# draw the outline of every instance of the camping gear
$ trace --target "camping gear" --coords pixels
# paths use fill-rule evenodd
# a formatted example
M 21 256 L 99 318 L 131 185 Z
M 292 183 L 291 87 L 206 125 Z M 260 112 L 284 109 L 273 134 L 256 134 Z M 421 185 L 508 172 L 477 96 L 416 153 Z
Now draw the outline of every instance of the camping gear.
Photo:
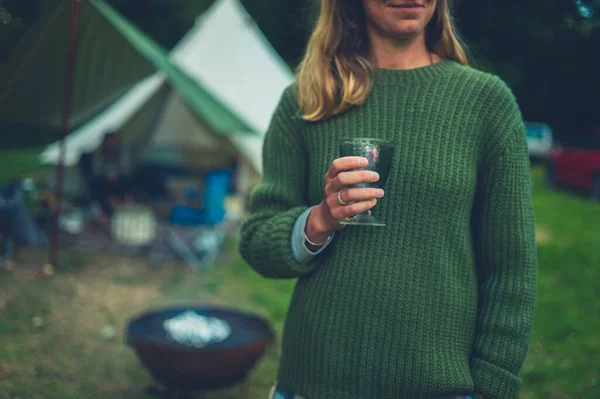
M 153 242 L 156 236 L 157 227 L 157 223 L 151 208 L 142 205 L 134 204 L 129 204 L 116 209 L 112 219 L 111 225 L 112 235 L 118 242 L 131 246 L 141 246 L 148 245 Z
M 185 205 L 178 205 L 173 207 L 169 219 L 171 225 L 165 227 L 161 233 L 161 242 L 155 243 L 150 256 L 152 265 L 156 267 L 160 264 L 162 253 L 165 246 L 173 251 L 191 267 L 198 269 L 212 265 L 218 254 L 220 246 L 224 239 L 225 217 L 225 200 L 231 183 L 232 173 L 228 171 L 212 171 L 207 174 L 202 195 L 194 188 L 187 189 L 186 198 L 202 203 L 202 209 Z
M 206 179 L 203 205 L 204 215 L 204 224 L 211 225 L 215 225 L 223 221 L 225 214 L 225 199 L 228 193 L 231 184 L 232 174 L 230 171 L 223 170 L 219 171 L 212 171 L 207 174 Z
M 234 310 L 210 306 L 202 307 L 179 307 L 150 311 L 135 318 L 128 323 L 125 342 L 135 350 L 138 357 L 157 382 L 164 386 L 170 391 L 179 391 L 184 392 L 209 390 L 230 387 L 242 381 L 274 340 L 274 334 L 270 326 L 264 319 Z M 180 343 L 172 339 L 165 328 L 165 323 L 186 315 L 190 316 L 190 311 L 196 316 L 219 320 L 227 325 L 231 332 L 224 339 L 210 342 L 203 347 Z
M 85 224 L 83 212 L 81 209 L 75 208 L 69 211 L 62 212 L 59 218 L 59 229 L 70 234 L 76 235 L 84 231 Z
M 184 205 L 178 205 L 173 208 L 170 218 L 171 223 L 175 225 L 185 226 L 208 225 L 213 226 L 223 221 L 225 217 L 225 199 L 228 193 L 231 182 L 232 172 L 224 170 L 221 171 L 218 170 L 207 173 L 204 192 L 202 196 L 202 207 L 201 209 Z M 193 190 L 189 190 L 188 196 L 193 197 L 197 195 Z
M 161 226 L 157 240 L 152 246 L 150 253 L 150 265 L 155 268 L 159 267 L 162 261 L 174 255 L 180 258 L 191 268 L 200 269 L 212 266 L 219 253 L 220 247 L 224 240 L 227 223 L 222 223 L 216 226 L 203 226 L 193 227 Z
M 184 205 L 177 205 L 173 207 L 170 216 L 170 222 L 175 225 L 184 226 L 196 226 L 202 224 L 203 216 L 202 209 L 191 207 Z

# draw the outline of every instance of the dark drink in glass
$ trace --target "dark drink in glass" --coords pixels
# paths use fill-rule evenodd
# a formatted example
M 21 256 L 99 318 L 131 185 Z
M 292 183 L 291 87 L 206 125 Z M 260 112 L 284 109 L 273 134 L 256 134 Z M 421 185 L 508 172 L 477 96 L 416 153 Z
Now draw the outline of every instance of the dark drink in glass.
M 386 140 L 373 138 L 348 138 L 340 140 L 340 157 L 354 156 L 363 157 L 368 160 L 368 166 L 356 170 L 367 170 L 377 172 L 381 178 L 376 182 L 363 183 L 349 186 L 351 188 L 383 188 L 388 177 L 391 166 L 393 154 L 393 146 L 392 142 Z M 376 219 L 369 210 L 345 220 L 340 224 L 351 225 L 386 226 L 384 222 Z

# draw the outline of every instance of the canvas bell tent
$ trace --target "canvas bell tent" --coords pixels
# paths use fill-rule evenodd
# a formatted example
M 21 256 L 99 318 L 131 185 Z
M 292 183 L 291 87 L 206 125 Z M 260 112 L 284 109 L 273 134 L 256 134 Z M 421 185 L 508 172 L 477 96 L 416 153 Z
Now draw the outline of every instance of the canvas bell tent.
M 76 165 L 82 153 L 96 151 L 107 131 L 116 131 L 123 142 L 135 147 L 138 161 L 161 162 L 180 165 L 192 170 L 205 170 L 223 168 L 236 164 L 238 190 L 245 194 L 261 174 L 262 140 L 281 93 L 293 80 L 293 74 L 277 54 L 247 13 L 238 0 L 218 0 L 198 18 L 194 27 L 171 52 L 167 53 L 109 6 L 101 0 L 90 0 L 95 9 L 128 41 L 133 48 L 153 65 L 155 73 L 141 80 L 112 104 L 72 132 L 66 140 L 66 166 Z M 59 162 L 59 143 L 52 143 L 41 154 L 43 163 L 54 164 Z

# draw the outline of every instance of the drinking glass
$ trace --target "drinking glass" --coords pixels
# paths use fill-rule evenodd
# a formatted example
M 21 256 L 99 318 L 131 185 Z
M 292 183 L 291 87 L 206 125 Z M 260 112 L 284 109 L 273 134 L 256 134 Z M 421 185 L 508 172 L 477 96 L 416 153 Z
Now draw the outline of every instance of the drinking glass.
M 376 182 L 370 182 L 347 186 L 350 188 L 383 188 L 388 177 L 391 165 L 393 153 L 393 143 L 386 140 L 374 138 L 345 138 L 340 141 L 339 145 L 340 157 L 354 156 L 363 157 L 368 160 L 368 165 L 355 170 L 367 170 L 377 172 L 381 178 Z M 386 225 L 385 222 L 379 220 L 374 217 L 370 211 L 366 211 L 342 221 L 341 224 L 350 225 L 376 226 L 381 227 Z

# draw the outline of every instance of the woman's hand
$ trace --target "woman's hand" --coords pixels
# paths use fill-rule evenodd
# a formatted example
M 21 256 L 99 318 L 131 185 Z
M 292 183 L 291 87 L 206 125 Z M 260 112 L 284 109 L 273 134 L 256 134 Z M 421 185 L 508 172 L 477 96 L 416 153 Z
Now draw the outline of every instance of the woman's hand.
M 310 213 L 306 226 L 306 234 L 311 241 L 318 243 L 325 242 L 332 232 L 343 228 L 340 222 L 350 217 L 368 210 L 375 206 L 378 198 L 383 197 L 384 193 L 382 189 L 366 188 L 347 188 L 347 186 L 362 183 L 372 183 L 379 180 L 379 175 L 375 172 L 364 170 L 354 170 L 367 166 L 368 162 L 366 158 L 358 157 L 346 157 L 335 159 L 325 177 L 325 189 L 323 201 Z

